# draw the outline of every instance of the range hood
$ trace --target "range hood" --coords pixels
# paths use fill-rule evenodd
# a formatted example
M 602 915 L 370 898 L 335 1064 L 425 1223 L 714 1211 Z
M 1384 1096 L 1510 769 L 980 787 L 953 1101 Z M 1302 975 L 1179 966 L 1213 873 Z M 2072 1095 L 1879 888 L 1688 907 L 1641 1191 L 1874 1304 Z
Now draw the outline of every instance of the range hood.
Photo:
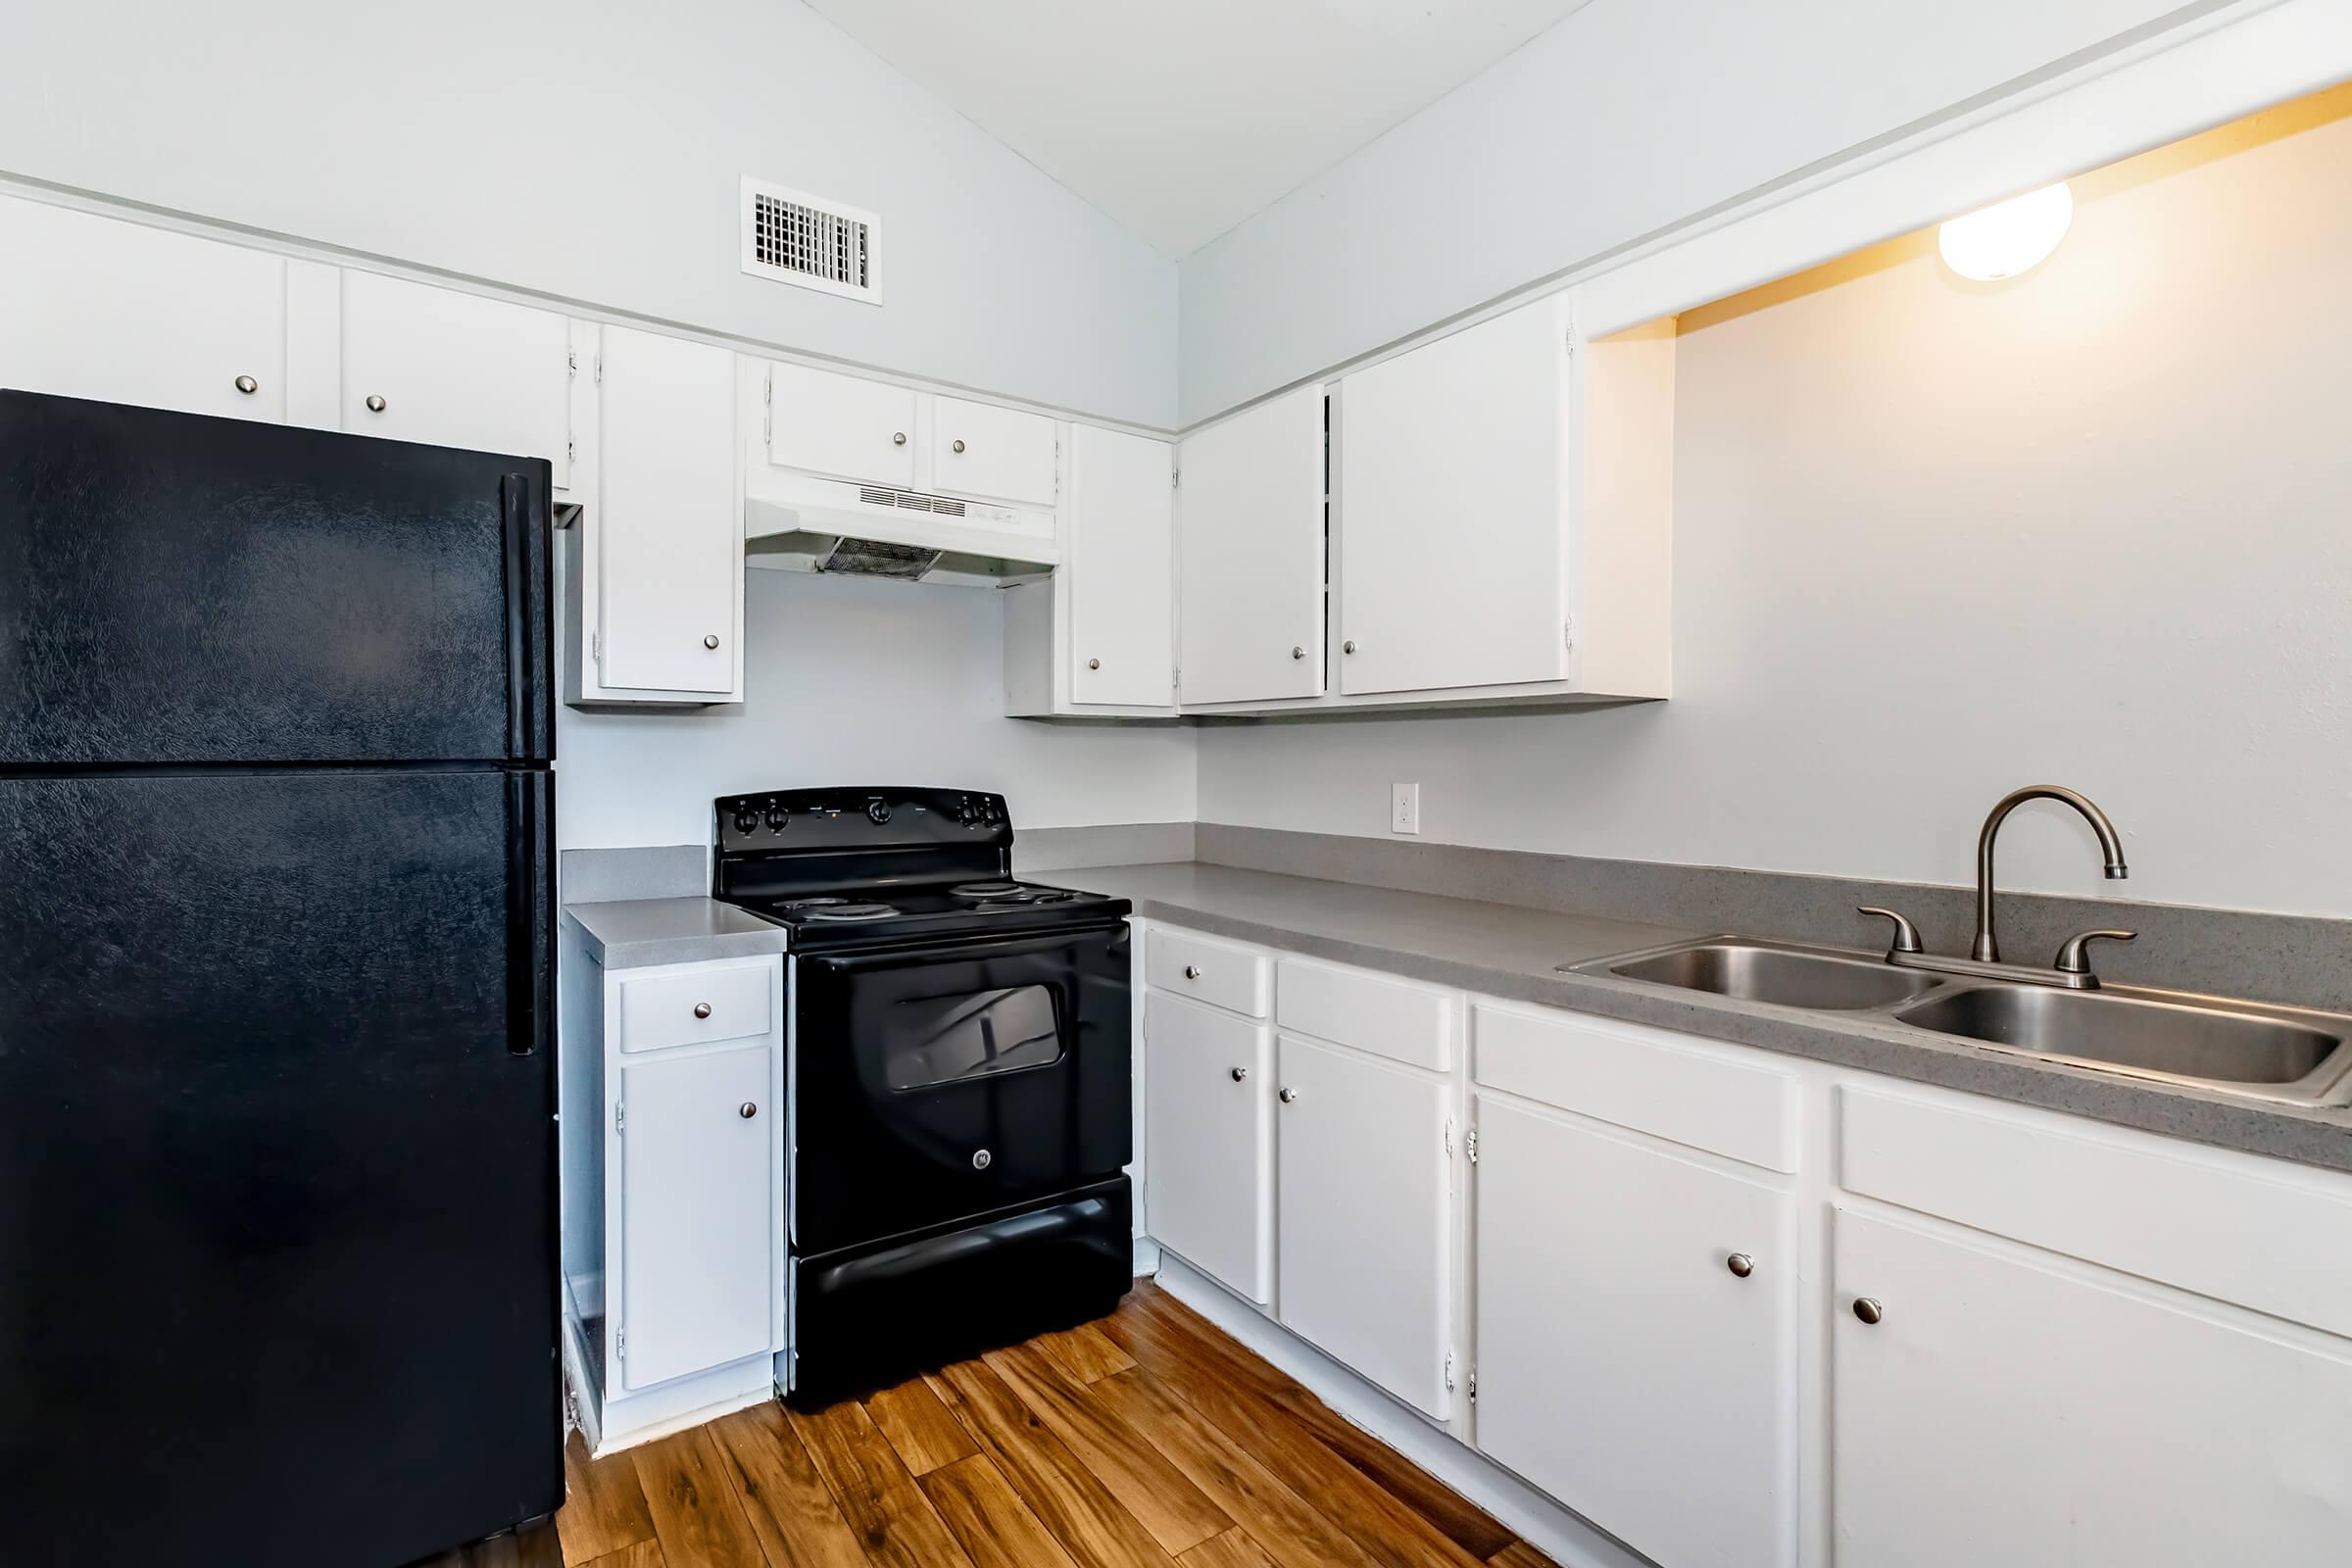
M 924 492 L 816 478 L 756 466 L 746 481 L 745 523 L 747 564 L 757 567 L 990 585 L 1051 572 L 1059 556 L 1054 514 Z

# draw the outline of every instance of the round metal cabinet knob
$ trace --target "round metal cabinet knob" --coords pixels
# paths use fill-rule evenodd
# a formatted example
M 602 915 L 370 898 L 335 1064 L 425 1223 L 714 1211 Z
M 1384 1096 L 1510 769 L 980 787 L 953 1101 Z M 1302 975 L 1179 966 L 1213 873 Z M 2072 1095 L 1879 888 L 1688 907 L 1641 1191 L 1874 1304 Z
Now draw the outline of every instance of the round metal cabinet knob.
M 893 445 L 898 446 L 903 446 L 906 444 L 907 436 L 905 431 L 898 431 L 893 434 Z
M 1185 977 L 1189 980 L 1196 980 L 1200 977 L 1201 971 L 1197 965 L 1188 964 L 1183 971 Z
M 693 1010 L 694 1016 L 698 1019 L 709 1019 L 712 1013 L 711 1004 L 707 1002 L 702 1002 L 695 1004 Z
M 751 1119 L 757 1116 L 758 1108 L 755 1102 L 746 1102 L 739 1106 L 739 1116 L 745 1119 Z
M 720 645 L 720 638 L 715 634 L 707 634 L 703 641 L 705 647 L 709 650 L 716 650 Z
M 1727 1267 L 1734 1276 L 1744 1279 L 1752 1274 L 1755 1263 L 1749 1254 L 1737 1252 L 1730 1255 L 1727 1260 Z
M 1352 655 L 1357 652 L 1357 643 L 1353 640 L 1347 640 L 1342 647 L 1345 654 Z
M 1854 1300 L 1852 1307 L 1854 1315 L 1865 1325 L 1877 1325 L 1883 1320 L 1884 1312 L 1882 1303 L 1875 1298 L 1864 1297 Z
M 1233 1081 L 1238 1083 L 1246 1080 L 1248 1076 L 1248 1068 L 1241 1066 L 1235 1066 L 1230 1069 L 1230 1075 Z
M 1297 1098 L 1297 1092 L 1292 1088 L 1285 1086 L 1278 1091 L 1278 1097 L 1281 1102 L 1286 1104 L 1294 1102 Z
M 1101 661 L 1098 659 L 1089 659 L 1087 667 L 1091 670 L 1099 670 L 1101 666 Z
M 385 411 L 387 404 L 386 399 L 379 394 L 369 394 L 365 401 L 365 406 L 370 412 L 379 414 Z
M 235 378 L 234 383 L 235 388 L 240 394 L 252 395 L 258 392 L 258 381 L 252 376 L 248 374 L 241 374 Z
M 952 451 L 956 454 L 962 454 L 966 449 L 966 443 L 960 438 L 952 442 Z
M 1294 645 L 1291 651 L 1291 656 L 1295 661 L 1304 659 L 1304 651 L 1302 645 Z

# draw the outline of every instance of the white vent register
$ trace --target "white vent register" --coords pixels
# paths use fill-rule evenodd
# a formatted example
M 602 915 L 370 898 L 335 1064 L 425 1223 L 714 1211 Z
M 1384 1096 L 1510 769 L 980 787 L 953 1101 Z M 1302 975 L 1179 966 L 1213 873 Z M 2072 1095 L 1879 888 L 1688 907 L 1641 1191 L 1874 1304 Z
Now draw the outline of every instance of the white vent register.
M 746 273 L 875 304 L 881 303 L 881 223 L 872 213 L 746 176 L 742 182 L 741 226 L 741 268 Z

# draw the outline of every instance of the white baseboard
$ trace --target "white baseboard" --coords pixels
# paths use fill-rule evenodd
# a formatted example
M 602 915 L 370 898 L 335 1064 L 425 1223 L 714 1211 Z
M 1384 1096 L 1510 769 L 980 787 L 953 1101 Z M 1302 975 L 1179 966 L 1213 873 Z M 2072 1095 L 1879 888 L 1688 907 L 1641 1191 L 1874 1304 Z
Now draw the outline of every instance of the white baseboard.
M 1460 1494 L 1566 1568 L 1651 1568 L 1649 1561 L 1465 1445 L 1283 1327 L 1173 1254 L 1160 1255 L 1156 1280 L 1163 1289 L 1278 1369 L 1299 1382 L 1340 1415 Z
M 1160 1270 L 1161 1250 L 1157 1243 L 1149 1238 L 1139 1236 L 1134 1239 L 1134 1273 L 1139 1279 L 1152 1277 Z

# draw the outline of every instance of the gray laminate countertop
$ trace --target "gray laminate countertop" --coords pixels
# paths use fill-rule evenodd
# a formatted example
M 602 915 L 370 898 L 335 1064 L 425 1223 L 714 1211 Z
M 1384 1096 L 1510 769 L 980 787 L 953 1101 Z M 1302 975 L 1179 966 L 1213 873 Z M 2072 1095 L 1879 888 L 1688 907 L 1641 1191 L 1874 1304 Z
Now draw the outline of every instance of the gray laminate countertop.
M 1825 1013 L 1595 975 L 1560 973 L 1555 967 L 1710 933 L 1193 862 L 1060 868 L 1035 879 L 1126 898 L 1143 917 L 1495 997 L 1552 1005 L 2015 1102 L 2222 1147 L 2352 1172 L 2352 1107 L 2314 1107 L 2263 1102 L 1998 1051 L 1867 1015 Z
M 782 954 L 787 946 L 785 929 L 731 906 L 700 896 L 566 904 L 563 917 L 581 932 L 588 950 L 606 969 L 618 969 Z

